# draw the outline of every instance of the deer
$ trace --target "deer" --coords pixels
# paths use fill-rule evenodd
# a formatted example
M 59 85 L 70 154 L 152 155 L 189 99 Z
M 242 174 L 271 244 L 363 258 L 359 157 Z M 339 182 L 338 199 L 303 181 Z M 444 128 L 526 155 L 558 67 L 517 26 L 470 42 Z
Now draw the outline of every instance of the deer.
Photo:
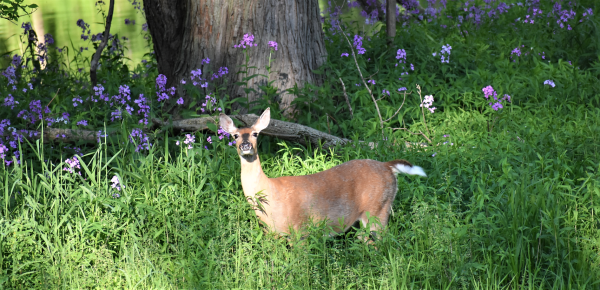
M 241 161 L 241 180 L 243 192 L 249 202 L 260 200 L 259 205 L 254 207 L 254 211 L 270 232 L 288 236 L 294 231 L 299 231 L 310 222 L 323 222 L 331 229 L 330 236 L 345 232 L 359 221 L 365 229 L 368 225 L 372 236 L 387 225 L 392 205 L 397 192 L 397 173 L 426 176 L 423 169 L 404 160 L 396 160 L 385 162 L 367 159 L 352 160 L 318 173 L 300 176 L 285 176 L 274 178 L 268 178 L 262 169 L 257 149 L 257 141 L 260 132 L 269 126 L 270 118 L 270 108 L 267 108 L 250 128 L 237 128 L 230 117 L 222 113 L 219 117 L 219 125 L 235 139 L 235 145 Z M 369 217 L 377 218 L 377 222 L 369 222 Z

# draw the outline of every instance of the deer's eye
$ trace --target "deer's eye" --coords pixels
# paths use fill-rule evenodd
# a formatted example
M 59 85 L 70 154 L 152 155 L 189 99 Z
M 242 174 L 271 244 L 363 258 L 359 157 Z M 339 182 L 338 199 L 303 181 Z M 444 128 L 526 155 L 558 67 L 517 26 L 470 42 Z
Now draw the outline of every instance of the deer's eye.
M 251 135 L 254 137 L 258 137 L 258 133 L 255 132 Z
M 233 135 L 234 139 L 236 139 L 240 136 L 237 134 L 235 134 Z

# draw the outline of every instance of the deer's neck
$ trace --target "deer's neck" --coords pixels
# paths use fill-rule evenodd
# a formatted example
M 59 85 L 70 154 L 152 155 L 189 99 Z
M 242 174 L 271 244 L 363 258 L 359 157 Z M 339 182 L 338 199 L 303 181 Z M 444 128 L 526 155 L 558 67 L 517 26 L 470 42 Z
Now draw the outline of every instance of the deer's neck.
M 259 157 L 256 155 L 251 158 L 241 158 L 241 177 L 242 185 L 244 193 L 247 197 L 255 197 L 258 192 L 262 190 L 262 194 L 266 195 L 270 194 L 268 186 L 269 180 L 262 170 Z

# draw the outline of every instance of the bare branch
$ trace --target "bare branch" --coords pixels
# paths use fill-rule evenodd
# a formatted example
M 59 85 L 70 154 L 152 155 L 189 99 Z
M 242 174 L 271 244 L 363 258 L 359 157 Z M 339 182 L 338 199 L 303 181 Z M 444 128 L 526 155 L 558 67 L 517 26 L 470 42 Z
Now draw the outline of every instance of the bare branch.
M 388 122 L 390 120 L 398 114 L 400 110 L 403 106 L 405 102 L 406 96 L 406 94 L 408 93 L 404 92 L 404 97 L 403 101 L 401 105 L 398 109 L 393 115 L 394 116 L 392 116 L 383 122 Z
M 91 60 L 90 65 L 90 76 L 92 87 L 96 86 L 97 82 L 97 77 L 96 72 L 99 62 L 100 57 L 103 50 L 106 46 L 108 42 L 109 34 L 112 21 L 113 14 L 114 8 L 114 0 L 110 0 L 109 12 L 107 16 L 105 29 L 102 40 Z
M 353 117 L 353 112 L 349 99 L 347 95 L 346 90 L 344 83 L 340 77 L 339 79 L 342 85 L 343 89 L 344 96 L 349 109 L 351 116 L 351 120 Z
M 380 124 L 382 132 L 383 137 L 384 133 L 383 121 L 379 107 L 375 98 L 374 97 L 372 92 L 365 80 L 363 76 L 359 66 L 357 62 L 356 55 L 355 53 L 352 45 L 345 33 L 341 27 L 342 26 L 338 26 L 338 27 L 342 33 L 342 34 L 347 41 L 350 47 L 353 57 L 356 66 L 362 81 L 366 88 L 373 101 L 378 114 L 380 120 Z
M 431 145 L 432 143 L 432 142 L 427 135 L 426 135 L 421 131 L 418 132 L 420 133 L 415 133 L 411 131 L 406 128 L 392 128 L 392 130 L 404 130 L 408 132 L 413 135 L 422 135 Z

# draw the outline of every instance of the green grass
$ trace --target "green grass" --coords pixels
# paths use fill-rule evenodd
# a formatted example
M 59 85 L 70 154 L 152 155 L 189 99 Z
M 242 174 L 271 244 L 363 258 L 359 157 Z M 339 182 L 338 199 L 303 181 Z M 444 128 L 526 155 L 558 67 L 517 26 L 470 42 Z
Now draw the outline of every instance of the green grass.
M 38 151 L 39 160 L 25 160 L 23 166 L 4 169 L 0 179 L 3 185 L 0 247 L 2 271 L 1 286 L 11 288 L 136 288 L 141 289 L 206 288 L 421 289 L 596 289 L 600 278 L 597 210 L 600 203 L 598 155 L 600 124 L 600 109 L 580 107 L 572 111 L 531 113 L 527 110 L 505 114 L 493 132 L 482 131 L 481 116 L 475 112 L 456 112 L 448 116 L 444 124 L 432 125 L 433 130 L 444 130 L 452 143 L 415 150 L 382 143 L 377 151 L 349 146 L 330 152 L 306 149 L 283 143 L 274 148 L 263 148 L 263 167 L 269 177 L 315 173 L 351 159 L 366 158 L 381 160 L 404 158 L 424 167 L 429 178 L 399 177 L 399 191 L 387 230 L 376 243 L 377 249 L 357 240 L 353 233 L 335 238 L 324 237 L 322 227 L 311 228 L 308 239 L 291 247 L 286 240 L 263 232 L 241 191 L 239 159 L 231 147 L 219 145 L 212 151 L 199 148 L 170 155 L 166 161 L 164 151 L 154 150 L 145 156 L 123 149 L 116 153 L 106 145 L 82 159 L 90 161 L 81 170 L 83 178 L 63 171 L 64 164 L 54 165 L 43 162 L 43 149 Z M 126 185 L 119 199 L 111 198 L 110 178 L 118 174 Z M 42 173 L 31 171 L 36 166 L 43 167 Z M 275 145 L 263 141 L 263 147 Z

